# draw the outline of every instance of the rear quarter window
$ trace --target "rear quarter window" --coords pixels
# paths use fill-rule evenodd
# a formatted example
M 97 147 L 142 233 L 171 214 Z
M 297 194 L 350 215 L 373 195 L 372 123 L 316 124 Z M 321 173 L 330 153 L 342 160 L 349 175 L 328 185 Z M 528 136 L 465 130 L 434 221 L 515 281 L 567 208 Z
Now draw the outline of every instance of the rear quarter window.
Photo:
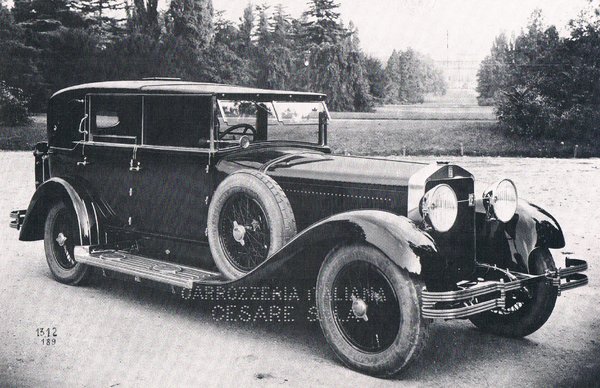
M 97 142 L 101 142 L 127 144 L 141 144 L 142 118 L 142 96 L 114 95 L 94 95 L 90 97 L 91 108 L 90 127 L 90 140 Z

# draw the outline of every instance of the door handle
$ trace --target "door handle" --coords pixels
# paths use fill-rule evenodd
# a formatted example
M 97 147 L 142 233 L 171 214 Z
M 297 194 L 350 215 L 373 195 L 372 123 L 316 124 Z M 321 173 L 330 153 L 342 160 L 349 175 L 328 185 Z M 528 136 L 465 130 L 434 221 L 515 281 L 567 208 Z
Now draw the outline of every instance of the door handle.
M 88 115 L 86 113 L 83 118 L 81 120 L 79 124 L 78 132 L 83 134 L 86 135 L 88 134 L 88 131 L 84 129 L 84 127 L 83 126 L 85 121 L 88 117 Z
M 78 167 L 79 166 L 85 166 L 93 163 L 87 161 L 87 157 L 84 157 L 83 161 L 79 161 L 76 163 Z

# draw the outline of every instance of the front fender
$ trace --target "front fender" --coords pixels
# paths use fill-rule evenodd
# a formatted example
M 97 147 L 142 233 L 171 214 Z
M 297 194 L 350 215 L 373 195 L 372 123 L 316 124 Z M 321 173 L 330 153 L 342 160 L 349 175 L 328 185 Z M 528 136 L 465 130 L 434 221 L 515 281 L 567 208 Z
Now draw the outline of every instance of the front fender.
M 362 242 L 372 245 L 380 250 L 400 267 L 415 275 L 425 275 L 429 271 L 434 271 L 437 257 L 437 249 L 433 240 L 428 234 L 422 231 L 409 219 L 389 212 L 374 210 L 358 210 L 336 214 L 312 225 L 304 230 L 253 271 L 244 277 L 244 281 L 253 282 L 270 279 L 299 279 L 314 280 L 326 255 L 334 248 L 345 243 Z
M 44 225 L 50 208 L 58 201 L 62 201 L 73 208 L 77 216 L 79 232 L 79 244 L 84 245 L 91 245 L 100 244 L 103 233 L 103 227 L 115 217 L 114 211 L 105 203 L 95 198 L 84 183 L 76 179 L 54 178 L 49 179 L 38 187 L 29 204 L 19 237 L 20 241 L 32 241 L 44 239 Z
M 515 216 L 509 222 L 505 224 L 496 220 L 487 220 L 481 198 L 476 202 L 477 220 L 477 257 L 479 261 L 497 265 L 507 268 L 512 268 L 516 270 L 529 272 L 529 257 L 533 250 L 539 247 L 552 248 L 562 248 L 566 245 L 561 227 L 554 217 L 540 207 L 520 198 Z

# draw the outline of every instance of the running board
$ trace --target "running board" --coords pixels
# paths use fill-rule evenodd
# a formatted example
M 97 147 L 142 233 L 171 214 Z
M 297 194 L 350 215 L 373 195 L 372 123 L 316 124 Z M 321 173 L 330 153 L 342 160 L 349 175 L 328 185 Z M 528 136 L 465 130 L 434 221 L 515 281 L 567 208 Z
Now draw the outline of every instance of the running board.
M 90 247 L 76 246 L 74 252 L 76 261 L 82 263 L 92 266 L 133 276 L 137 278 L 149 280 L 189 289 L 193 289 L 196 284 L 217 283 L 221 283 L 224 279 L 220 273 L 212 272 L 169 262 L 162 261 L 121 251 L 111 250 L 104 250 L 90 251 Z

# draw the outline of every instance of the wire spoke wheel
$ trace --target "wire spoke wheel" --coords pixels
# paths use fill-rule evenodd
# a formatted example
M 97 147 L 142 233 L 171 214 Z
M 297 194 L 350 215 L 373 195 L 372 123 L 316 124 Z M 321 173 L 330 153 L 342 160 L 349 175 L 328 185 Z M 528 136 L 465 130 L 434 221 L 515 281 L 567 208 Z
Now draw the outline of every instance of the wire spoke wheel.
M 316 302 L 320 326 L 327 341 L 338 357 L 347 365 L 361 372 L 379 376 L 392 376 L 402 371 L 420 354 L 426 343 L 429 321 L 422 318 L 420 306 L 420 295 L 423 285 L 421 281 L 400 267 L 381 251 L 371 245 L 363 243 L 355 243 L 333 248 L 323 262 L 317 279 Z
M 238 270 L 246 272 L 250 271 L 267 258 L 270 246 L 270 230 L 265 212 L 259 203 L 248 195 L 240 192 L 229 197 L 222 208 L 219 220 L 219 231 L 220 241 L 228 261 Z
M 82 284 L 88 280 L 91 274 L 90 267 L 76 261 L 74 253 L 74 246 L 80 243 L 78 221 L 77 217 L 72 207 L 68 206 L 61 202 L 54 205 L 48 213 L 44 229 L 44 243 L 47 263 L 54 278 L 59 282 L 72 285 Z
M 296 225 L 294 215 L 288 199 L 278 183 L 269 176 L 259 171 L 241 170 L 230 175 L 219 184 L 209 205 L 207 225 L 207 235 L 212 256 L 221 274 L 229 279 L 239 279 L 264 262 L 291 239 L 296 233 Z
M 398 299 L 388 278 L 374 265 L 365 261 L 356 261 L 346 265 L 340 272 L 334 281 L 333 288 L 335 295 L 331 298 L 332 308 L 335 313 L 334 317 L 340 330 L 349 342 L 359 349 L 366 352 L 379 352 L 388 348 L 395 340 L 400 326 L 401 316 Z
M 63 269 L 68 270 L 74 268 L 77 263 L 74 258 L 74 241 L 76 235 L 74 232 L 75 222 L 66 208 L 62 208 L 57 214 L 52 227 L 52 236 L 54 236 L 53 250 L 57 262 Z

